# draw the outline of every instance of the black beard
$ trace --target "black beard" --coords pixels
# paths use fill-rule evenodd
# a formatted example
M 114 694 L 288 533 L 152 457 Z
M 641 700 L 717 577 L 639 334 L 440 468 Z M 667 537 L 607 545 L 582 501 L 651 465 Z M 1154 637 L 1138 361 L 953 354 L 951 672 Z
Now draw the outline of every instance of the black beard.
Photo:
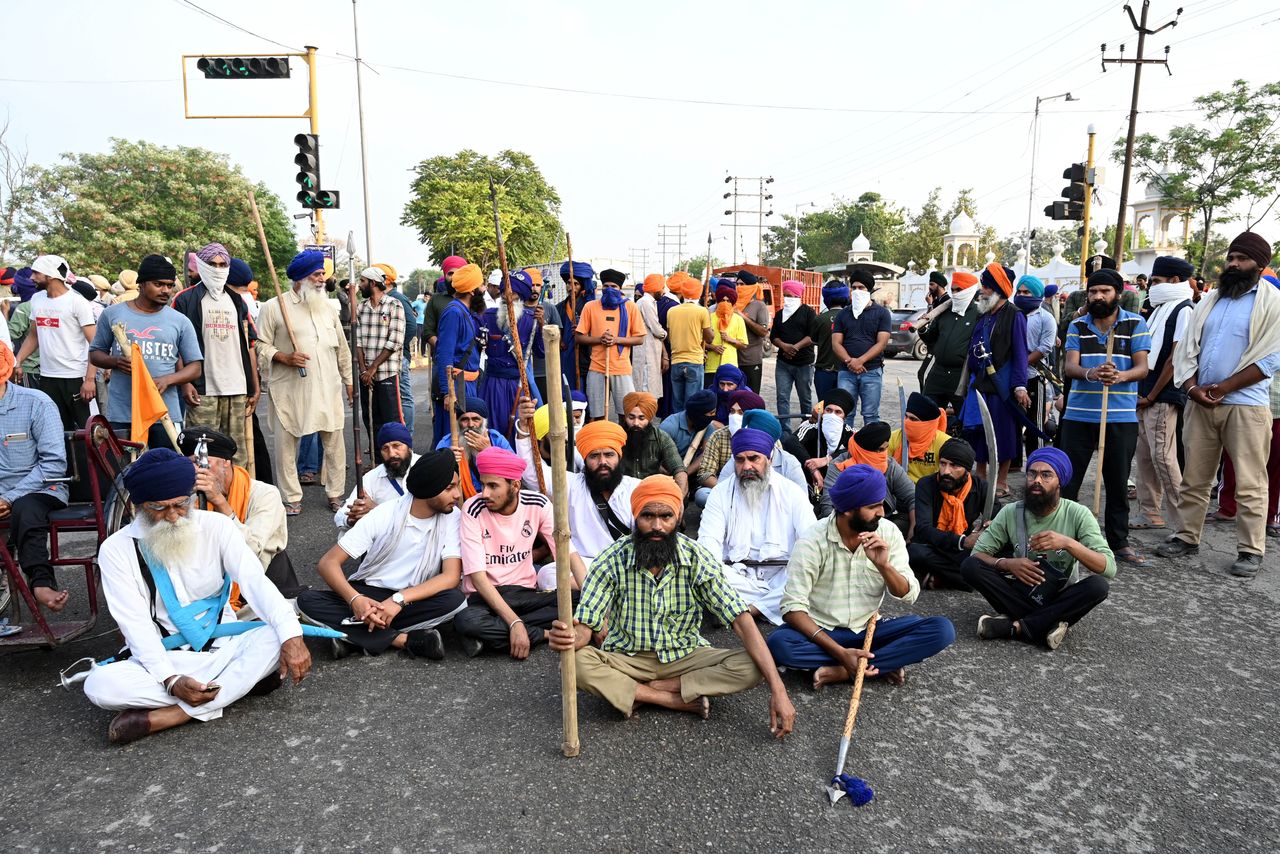
M 620 485 L 623 475 L 621 467 L 616 465 L 608 475 L 602 476 L 590 468 L 584 468 L 584 477 L 590 491 L 594 494 L 610 493 Z
M 407 471 L 409 467 L 409 460 L 398 458 L 384 461 L 384 469 L 389 476 L 397 479 L 403 476 Z
M 678 547 L 677 533 L 641 535 L 638 531 L 633 531 L 631 536 L 635 555 L 635 564 L 638 569 L 647 571 L 657 567 L 664 567 L 672 565 L 676 562 Z
M 637 457 L 640 453 L 643 447 L 648 427 L 643 428 L 628 426 L 625 428 L 627 435 L 627 439 L 624 448 L 624 455 L 633 458 Z
M 1059 490 L 1045 491 L 1038 494 L 1024 488 L 1024 502 L 1027 509 L 1037 516 L 1044 516 L 1055 507 L 1059 500 Z
M 1237 269 L 1224 269 L 1219 279 L 1219 289 L 1224 297 L 1231 299 L 1237 298 L 1247 293 L 1256 285 L 1260 278 L 1260 273 L 1246 273 Z
M 955 493 L 962 487 L 965 481 L 956 479 L 948 475 L 939 474 L 937 478 L 937 483 L 940 489 L 948 493 Z
M 1105 318 L 1115 313 L 1119 300 L 1105 301 L 1097 300 L 1089 301 L 1087 310 L 1090 315 L 1095 318 Z
M 859 511 L 854 511 L 849 520 L 850 528 L 856 533 L 870 533 L 875 532 L 878 528 L 881 517 L 875 517 L 869 521 L 862 519 Z
M 359 292 L 362 297 L 366 299 L 370 299 L 372 294 L 372 288 L 364 288 L 359 288 Z

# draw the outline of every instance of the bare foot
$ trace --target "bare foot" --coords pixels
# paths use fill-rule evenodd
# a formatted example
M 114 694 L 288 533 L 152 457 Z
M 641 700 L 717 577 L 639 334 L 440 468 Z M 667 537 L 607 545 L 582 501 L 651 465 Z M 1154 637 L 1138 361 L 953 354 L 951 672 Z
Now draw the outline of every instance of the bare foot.
M 647 685 L 642 684 L 637 686 L 635 698 L 636 704 L 646 703 L 674 710 L 696 714 L 705 718 L 709 713 L 709 702 L 705 697 L 689 702 L 684 701 L 680 693 L 655 689 Z
M 680 694 L 681 692 L 681 683 L 679 677 L 675 678 L 654 680 L 648 683 L 649 687 L 657 691 Z
M 897 670 L 883 674 L 889 684 L 897 686 L 903 685 L 907 680 L 907 672 L 905 668 L 900 668 Z
M 813 683 L 813 688 L 815 691 L 820 689 L 826 685 L 849 681 L 850 677 L 849 671 L 844 666 L 824 666 L 819 668 L 814 672 Z
M 32 592 L 37 601 L 43 606 L 49 610 L 56 613 L 62 610 L 67 604 L 69 597 L 68 591 L 57 591 L 47 587 L 41 586 L 33 589 Z

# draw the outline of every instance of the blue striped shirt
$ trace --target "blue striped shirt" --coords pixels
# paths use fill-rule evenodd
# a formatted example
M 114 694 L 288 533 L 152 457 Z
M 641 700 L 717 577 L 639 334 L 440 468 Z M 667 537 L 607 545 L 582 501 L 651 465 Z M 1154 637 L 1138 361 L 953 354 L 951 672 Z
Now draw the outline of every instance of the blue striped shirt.
M 1150 351 L 1150 333 L 1145 320 L 1137 314 L 1120 309 L 1118 317 L 1111 331 L 1116 335 L 1111 361 L 1119 372 L 1132 369 L 1132 353 Z M 1069 326 L 1064 346 L 1065 352 L 1078 351 L 1080 360 L 1080 366 L 1087 371 L 1105 364 L 1108 335 L 1097 328 L 1092 317 L 1088 315 L 1073 321 Z M 1075 378 L 1072 382 L 1064 419 L 1089 423 L 1100 423 L 1103 386 L 1101 382 Z M 1136 380 L 1109 386 L 1107 423 L 1137 423 L 1136 407 L 1138 382 Z
M 4 394 L 0 401 L 0 497 L 10 504 L 29 493 L 45 492 L 66 503 L 68 499 L 68 486 L 64 483 L 46 483 L 52 479 L 65 477 L 67 468 L 65 438 L 60 417 L 52 400 L 43 392 L 19 386 L 11 382 L 4 387 Z

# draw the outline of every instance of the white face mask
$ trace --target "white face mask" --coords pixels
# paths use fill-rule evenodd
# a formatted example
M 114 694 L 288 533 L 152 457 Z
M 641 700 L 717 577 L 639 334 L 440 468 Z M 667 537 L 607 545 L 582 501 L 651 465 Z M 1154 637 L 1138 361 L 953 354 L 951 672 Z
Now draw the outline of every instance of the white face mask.
M 823 436 L 826 441 L 826 446 L 829 454 L 833 455 L 839 452 L 841 439 L 845 423 L 842 417 L 833 413 L 823 413 L 821 427 Z
M 854 316 L 858 317 L 868 305 L 871 299 L 869 291 L 854 289 L 851 292 L 851 308 Z
M 731 435 L 735 434 L 741 429 L 743 422 L 743 415 L 740 413 L 730 413 L 728 416 L 728 426 L 731 431 Z
M 213 296 L 220 297 L 224 290 L 230 272 L 229 267 L 215 267 L 196 257 L 197 271 L 201 280 Z
M 979 292 L 980 289 L 976 284 L 959 292 L 951 291 L 951 310 L 957 314 L 964 315 Z
M 792 297 L 788 296 L 783 298 L 784 311 L 794 312 L 801 305 L 802 299 L 799 297 Z
M 980 313 L 985 314 L 989 313 L 996 307 L 1000 297 L 995 293 L 988 295 L 980 296 L 977 301 L 978 306 Z

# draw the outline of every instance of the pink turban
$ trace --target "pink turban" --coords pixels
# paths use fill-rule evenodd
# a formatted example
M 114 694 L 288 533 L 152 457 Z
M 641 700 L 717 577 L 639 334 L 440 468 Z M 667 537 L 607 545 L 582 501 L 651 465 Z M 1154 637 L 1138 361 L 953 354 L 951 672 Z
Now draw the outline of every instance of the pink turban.
M 526 467 L 525 460 L 511 451 L 492 446 L 480 452 L 476 458 L 476 466 L 481 475 L 493 475 L 510 480 L 518 480 L 522 478 Z
M 445 275 L 466 265 L 468 263 L 463 257 L 452 255 L 445 258 L 442 264 L 442 271 Z
M 787 280 L 782 283 L 781 288 L 784 295 L 794 297 L 803 297 L 804 287 L 801 282 L 794 280 Z

